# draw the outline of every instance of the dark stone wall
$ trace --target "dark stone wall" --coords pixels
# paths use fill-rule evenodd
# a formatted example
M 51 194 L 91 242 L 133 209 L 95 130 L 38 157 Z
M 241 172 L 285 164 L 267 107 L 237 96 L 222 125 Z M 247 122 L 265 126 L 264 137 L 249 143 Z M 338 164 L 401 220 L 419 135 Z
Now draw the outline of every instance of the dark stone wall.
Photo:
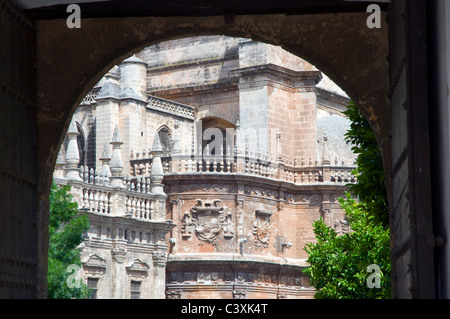
M 38 208 L 39 199 L 38 194 L 36 128 L 36 48 L 35 41 L 36 33 L 34 23 L 6 1 L 0 1 L 0 108 L 1 112 L 0 121 L 0 165 L 0 298 L 35 298 L 39 296 L 39 290 L 46 288 L 41 286 L 47 262 L 40 258 L 46 249 L 46 244 L 40 235 L 46 235 L 41 226 L 46 223 L 41 218 L 41 212 Z

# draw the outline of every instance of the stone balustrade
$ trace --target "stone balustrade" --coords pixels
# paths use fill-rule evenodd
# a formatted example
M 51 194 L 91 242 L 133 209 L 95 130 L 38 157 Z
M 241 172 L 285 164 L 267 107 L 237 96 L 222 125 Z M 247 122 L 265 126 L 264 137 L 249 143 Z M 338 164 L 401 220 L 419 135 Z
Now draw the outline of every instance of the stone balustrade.
M 228 155 L 220 156 L 204 156 L 196 154 L 180 154 L 178 155 L 166 156 L 161 158 L 163 168 L 165 175 L 174 174 L 210 174 L 214 173 L 229 174 L 242 174 L 256 176 L 263 178 L 272 179 L 297 184 L 328 183 L 353 183 L 357 180 L 351 173 L 355 166 L 347 166 L 318 163 L 316 162 L 314 166 L 309 159 L 309 165 L 305 165 L 303 159 L 300 164 L 296 161 L 288 158 L 282 157 L 278 160 L 269 160 L 267 156 L 232 156 Z M 142 159 L 130 160 L 130 174 L 135 177 L 149 176 L 151 170 L 152 162 L 151 158 L 146 159 Z
M 151 221 L 160 220 L 164 214 L 157 214 L 156 207 L 161 210 L 162 206 L 156 206 L 157 202 L 165 203 L 165 195 L 152 193 L 150 178 L 145 179 L 139 178 L 132 180 L 128 177 L 124 178 L 123 183 L 123 187 L 119 188 L 111 186 L 110 177 L 98 174 L 92 169 L 84 171 L 81 167 L 80 180 L 69 180 L 63 177 L 55 177 L 54 180 L 57 185 L 70 185 L 74 200 L 78 205 L 79 209 L 95 214 L 109 216 L 122 216 L 144 221 Z
M 84 167 L 78 167 L 79 159 L 78 149 L 76 145 L 76 128 L 73 120 L 68 131 L 69 140 L 65 160 L 60 150 L 54 173 L 54 182 L 59 185 L 70 185 L 72 195 L 79 208 L 93 214 L 109 216 L 122 216 L 144 221 L 155 221 L 160 222 L 165 221 L 165 201 L 167 196 L 162 190 L 163 169 L 162 162 L 154 159 L 159 159 L 162 153 L 159 138 L 155 139 L 154 147 L 151 151 L 155 165 L 150 171 L 148 178 L 136 178 L 131 180 L 129 176 L 124 176 L 120 150 L 121 141 L 118 126 L 115 130 L 111 142 L 113 153 L 106 143 L 101 159 L 103 164 L 98 173 L 92 168 Z

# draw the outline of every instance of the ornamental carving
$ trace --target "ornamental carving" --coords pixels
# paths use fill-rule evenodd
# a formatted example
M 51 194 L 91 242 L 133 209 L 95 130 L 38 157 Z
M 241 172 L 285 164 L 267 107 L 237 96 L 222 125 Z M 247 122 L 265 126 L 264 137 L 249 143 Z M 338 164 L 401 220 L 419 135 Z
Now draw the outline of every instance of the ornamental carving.
M 146 277 L 150 268 L 148 264 L 144 262 L 139 259 L 134 259 L 126 268 L 127 274 L 131 277 L 137 279 Z
M 86 273 L 91 277 L 99 278 L 100 277 L 106 272 L 106 259 L 96 254 L 91 254 L 87 259 L 87 260 L 82 262 L 83 267 Z
M 261 210 L 255 210 L 255 220 L 253 224 L 253 230 L 252 232 L 254 236 L 254 245 L 258 247 L 262 247 L 266 248 L 269 246 L 270 232 L 270 219 L 272 212 Z
M 165 266 L 167 261 L 167 253 L 164 251 L 154 251 L 153 253 L 152 251 L 153 262 L 155 265 L 160 266 Z
M 166 299 L 181 299 L 181 291 L 166 291 Z
M 337 219 L 334 224 L 334 228 L 336 232 L 338 235 L 342 235 L 348 233 L 349 233 L 350 229 L 349 225 L 348 220 L 344 219 Z
M 183 184 L 179 186 L 179 191 L 183 193 L 189 192 L 202 193 L 208 192 L 221 193 L 234 193 L 237 191 L 235 186 L 231 185 L 213 184 L 197 184 L 185 185 Z
M 246 299 L 246 292 L 244 291 L 233 291 L 233 299 Z
M 190 209 L 190 213 L 186 212 L 182 219 L 181 232 L 184 239 L 190 238 L 194 232 L 200 241 L 199 244 L 201 245 L 206 242 L 216 246 L 219 235 L 223 234 L 224 238 L 231 238 L 234 234 L 234 230 L 231 221 L 232 215 L 224 205 L 221 200 L 217 199 L 209 200 L 196 199 L 197 204 Z
M 119 263 L 123 263 L 124 259 L 125 261 L 126 255 L 127 253 L 125 248 L 117 247 L 113 247 L 111 250 L 111 255 L 113 260 Z
M 322 199 L 322 195 L 318 194 L 294 194 L 281 191 L 281 192 L 276 191 L 276 190 L 258 186 L 248 186 L 248 185 L 244 187 L 244 193 L 247 195 L 266 198 L 264 199 L 280 200 L 286 203 L 299 204 L 319 204 Z

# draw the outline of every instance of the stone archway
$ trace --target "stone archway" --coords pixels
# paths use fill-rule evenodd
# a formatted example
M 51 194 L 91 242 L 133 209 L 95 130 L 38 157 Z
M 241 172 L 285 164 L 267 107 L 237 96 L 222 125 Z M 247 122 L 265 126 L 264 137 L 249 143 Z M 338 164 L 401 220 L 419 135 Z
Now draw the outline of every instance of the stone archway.
M 369 120 L 376 134 L 385 158 L 389 158 L 389 106 L 387 98 L 389 84 L 388 71 L 389 65 L 386 59 L 388 52 L 388 36 L 386 23 L 379 29 L 369 29 L 366 25 L 367 13 L 340 13 L 335 14 L 301 15 L 273 15 L 269 17 L 263 15 L 237 16 L 230 22 L 221 17 L 159 17 L 107 19 L 90 19 L 83 22 L 81 29 L 68 29 L 64 20 L 45 20 L 37 22 L 38 48 L 37 52 L 38 76 L 38 122 L 39 166 L 41 186 L 48 184 L 48 172 L 52 170 L 62 138 L 68 126 L 71 115 L 83 97 L 110 67 L 146 46 L 171 39 L 197 35 L 224 34 L 231 36 L 246 37 L 272 44 L 278 45 L 316 65 L 344 90 L 358 105 Z M 390 166 L 389 161 L 385 161 L 385 167 Z M 58 134 L 47 134 L 54 131 Z
M 81 29 L 68 29 L 64 20 L 37 20 L 37 48 L 38 88 L 37 113 L 38 173 L 39 212 L 42 228 L 38 230 L 40 244 L 44 245 L 47 239 L 46 221 L 48 217 L 48 195 L 57 154 L 75 108 L 90 89 L 114 64 L 147 46 L 171 39 L 197 35 L 223 34 L 248 38 L 280 46 L 316 65 L 344 90 L 359 106 L 370 122 L 376 133 L 383 155 L 386 172 L 390 172 L 390 115 L 387 97 L 389 85 L 389 65 L 386 59 L 388 52 L 388 27 L 384 23 L 381 29 L 369 29 L 366 25 L 367 13 L 349 13 L 302 15 L 246 15 L 225 19 L 221 16 L 203 17 L 152 17 L 97 19 L 83 20 Z M 40 261 L 44 261 L 46 250 L 42 249 Z M 45 293 L 41 287 L 41 296 Z

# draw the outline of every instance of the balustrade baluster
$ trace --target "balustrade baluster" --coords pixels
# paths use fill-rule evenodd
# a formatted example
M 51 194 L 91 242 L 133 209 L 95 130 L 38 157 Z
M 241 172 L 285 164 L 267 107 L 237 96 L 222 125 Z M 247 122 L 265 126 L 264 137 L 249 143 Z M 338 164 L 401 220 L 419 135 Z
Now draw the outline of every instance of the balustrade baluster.
M 88 191 L 87 189 L 83 189 L 82 191 L 83 197 L 82 195 L 83 199 L 82 208 L 88 208 Z
M 136 212 L 136 201 L 134 195 L 131 199 L 131 209 L 132 215 L 135 219 L 137 217 Z
M 94 190 L 92 193 L 92 212 L 97 213 L 98 203 L 98 196 L 97 191 Z
M 91 190 L 89 196 L 89 200 L 90 210 L 91 212 L 95 212 L 95 203 L 94 194 L 94 190 Z
M 89 174 L 89 178 L 88 183 L 94 184 L 94 170 L 95 169 L 91 168 Z
M 125 205 L 125 211 L 127 215 L 131 215 L 130 199 L 129 196 L 126 196 Z
M 136 217 L 137 219 L 141 219 L 141 204 L 140 206 L 141 201 L 140 199 L 136 199 Z
M 84 182 L 88 182 L 89 178 L 89 169 L 86 165 L 84 168 L 83 180 Z
M 99 191 L 98 194 L 99 194 L 98 197 L 98 212 L 100 213 L 104 213 L 103 208 L 103 194 L 104 196 L 103 192 Z

